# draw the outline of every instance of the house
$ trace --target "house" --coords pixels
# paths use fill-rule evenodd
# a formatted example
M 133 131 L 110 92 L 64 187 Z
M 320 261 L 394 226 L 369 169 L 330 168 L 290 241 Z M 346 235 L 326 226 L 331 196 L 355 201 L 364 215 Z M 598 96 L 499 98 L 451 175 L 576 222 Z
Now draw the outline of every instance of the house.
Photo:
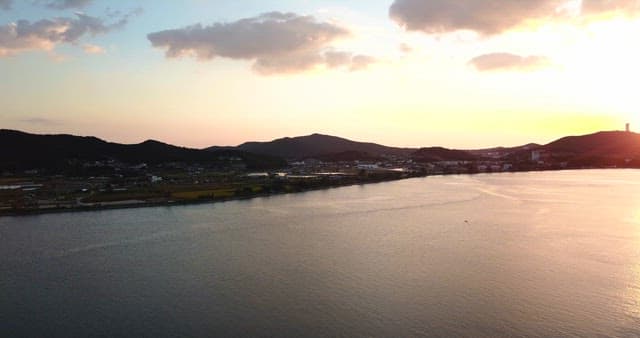
M 551 156 L 551 152 L 548 151 L 543 149 L 537 149 L 539 150 L 535 150 L 531 151 L 531 161 L 534 162 L 542 164 L 546 161 L 550 160 Z
M 379 169 L 379 165 L 377 164 L 358 164 L 357 167 L 357 169 L 366 170 L 375 170 Z

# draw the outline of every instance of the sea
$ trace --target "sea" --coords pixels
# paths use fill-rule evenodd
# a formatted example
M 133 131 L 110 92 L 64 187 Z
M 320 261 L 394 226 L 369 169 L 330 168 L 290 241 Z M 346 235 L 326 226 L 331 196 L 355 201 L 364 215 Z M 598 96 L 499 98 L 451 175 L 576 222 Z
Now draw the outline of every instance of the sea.
M 67 213 L 0 218 L 0 337 L 466 337 L 640 337 L 640 171 L 613 169 L 437 176 L 209 204 Z

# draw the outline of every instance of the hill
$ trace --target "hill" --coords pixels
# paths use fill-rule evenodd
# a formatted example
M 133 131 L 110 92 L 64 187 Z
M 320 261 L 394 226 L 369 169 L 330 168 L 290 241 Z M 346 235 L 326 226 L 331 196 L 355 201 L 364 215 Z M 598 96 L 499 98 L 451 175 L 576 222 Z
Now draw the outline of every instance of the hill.
M 95 137 L 85 137 L 70 135 L 38 135 L 12 130 L 0 129 L 0 170 L 58 169 L 84 162 L 111 160 L 133 164 L 143 163 L 156 164 L 175 162 L 221 165 L 241 161 L 248 169 L 269 169 L 287 166 L 283 158 L 294 159 L 316 158 L 328 162 L 353 161 L 357 160 L 382 161 L 391 156 L 410 158 L 417 162 L 464 161 L 491 159 L 532 165 L 532 151 L 538 151 L 538 157 L 546 164 L 558 165 L 564 163 L 563 167 L 615 166 L 640 167 L 640 134 L 620 131 L 606 131 L 585 135 L 564 137 L 545 145 L 529 144 L 517 147 L 502 147 L 474 150 L 459 150 L 435 147 L 417 149 L 390 147 L 374 143 L 353 141 L 343 138 L 319 134 L 289 138 L 282 138 L 267 142 L 248 142 L 236 147 L 212 147 L 202 150 L 180 147 L 152 140 L 136 144 L 121 144 L 108 142 Z
M 376 156 L 369 153 L 357 151 L 346 151 L 342 152 L 321 155 L 314 157 L 324 162 L 352 162 L 357 160 L 360 161 L 371 161 L 375 162 L 384 160 L 384 158 L 380 156 Z
M 542 149 L 567 156 L 595 156 L 618 157 L 636 157 L 640 156 L 640 134 L 631 132 L 613 131 L 604 131 L 592 134 L 579 136 L 570 136 L 559 139 L 548 144 L 542 147 Z
M 544 145 L 531 143 L 515 147 L 499 147 L 464 151 L 443 148 L 439 147 L 423 148 L 411 154 L 411 158 L 419 162 L 428 162 L 454 160 L 475 160 L 488 159 L 503 160 L 515 163 L 531 162 L 532 151 L 538 151 L 544 163 L 553 164 L 566 163 L 567 167 L 613 166 L 640 167 L 640 134 L 631 132 L 617 131 L 602 131 L 585 135 L 564 137 Z
M 201 163 L 215 164 L 230 156 L 238 157 L 249 167 L 259 168 L 272 167 L 278 167 L 284 165 L 284 161 L 275 157 L 251 154 L 237 150 L 220 150 L 212 152 L 175 146 L 157 141 L 150 140 L 137 144 L 121 144 L 108 142 L 94 137 L 85 137 L 70 135 L 40 135 L 11 130 L 1 129 L 0 134 L 0 165 L 0 169 L 8 170 L 37 168 L 48 169 L 64 167 L 71 161 L 92 161 L 115 160 L 127 163 L 143 163 L 154 164 L 170 162 Z
M 373 143 L 351 141 L 351 140 L 333 136 L 318 134 L 313 134 L 306 136 L 282 138 L 267 142 L 249 142 L 239 145 L 234 149 L 260 154 L 282 157 L 292 159 L 302 159 L 312 157 L 329 157 L 333 154 L 353 155 L 359 153 L 368 157 L 391 156 L 407 156 L 416 149 L 389 147 Z M 215 147 L 207 149 L 220 149 Z
M 541 161 L 558 164 L 565 163 L 566 167 L 590 167 L 615 166 L 640 167 L 640 134 L 620 131 L 603 131 L 585 135 L 563 137 L 544 145 L 523 148 L 509 154 L 504 158 L 514 162 L 531 161 L 532 151 L 537 151 Z
M 614 165 L 633 161 L 635 166 L 640 160 L 640 134 L 631 132 L 615 131 L 603 131 L 586 135 L 564 137 L 541 147 L 539 149 L 547 153 L 556 161 L 567 161 L 571 165 Z
M 480 149 L 466 150 L 470 153 L 476 156 L 489 159 L 500 159 L 505 158 L 513 154 L 523 152 L 530 151 L 539 148 L 541 145 L 534 143 L 530 143 L 524 145 L 512 147 L 499 147 Z
M 422 148 L 414 152 L 410 156 L 414 161 L 419 162 L 427 162 L 450 161 L 468 161 L 477 160 L 479 157 L 467 151 L 459 150 L 454 150 L 441 147 L 429 147 L 427 148 Z

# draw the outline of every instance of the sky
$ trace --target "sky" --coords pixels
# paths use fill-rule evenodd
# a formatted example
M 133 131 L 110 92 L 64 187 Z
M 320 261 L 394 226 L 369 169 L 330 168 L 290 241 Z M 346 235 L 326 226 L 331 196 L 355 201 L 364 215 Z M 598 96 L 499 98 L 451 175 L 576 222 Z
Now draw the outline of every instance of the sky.
M 90 135 L 114 142 L 135 143 L 150 139 L 197 148 L 320 133 L 396 146 L 441 146 L 470 149 L 502 145 L 509 146 L 532 142 L 546 143 L 563 136 L 584 134 L 602 130 L 622 130 L 627 121 L 640 130 L 640 96 L 636 95 L 640 55 L 640 0 L 302 0 L 164 0 L 0 0 L 0 128 L 42 133 Z

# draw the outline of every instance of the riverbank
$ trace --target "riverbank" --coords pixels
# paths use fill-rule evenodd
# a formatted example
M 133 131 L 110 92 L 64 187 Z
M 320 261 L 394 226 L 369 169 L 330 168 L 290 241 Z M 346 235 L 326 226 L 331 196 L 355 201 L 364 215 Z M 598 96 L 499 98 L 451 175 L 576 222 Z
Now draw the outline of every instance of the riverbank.
M 9 210 L 0 210 L 0 217 L 16 217 L 74 212 L 87 212 L 107 210 L 142 208 L 180 206 L 218 203 L 274 196 L 279 195 L 294 194 L 312 191 L 326 190 L 330 189 L 350 186 L 380 183 L 413 178 L 437 176 L 467 175 L 508 174 L 523 172 L 562 171 L 604 169 L 602 170 L 623 169 L 629 170 L 635 168 L 567 168 L 563 169 L 523 170 L 505 172 L 449 173 L 427 174 L 414 174 L 398 176 L 386 176 L 359 178 L 352 177 L 351 180 L 341 181 L 331 181 L 325 182 L 315 185 L 295 185 L 295 190 L 282 190 L 254 192 L 248 193 L 244 189 L 242 194 L 222 197 L 200 198 L 185 200 L 170 199 L 159 201 L 147 201 L 141 200 L 121 201 L 76 205 L 78 206 L 66 207 L 34 208 L 29 209 Z
M 344 182 L 334 181 L 330 184 L 313 186 L 296 186 L 296 191 L 275 191 L 254 193 L 242 195 L 184 200 L 147 201 L 139 200 L 108 202 L 102 203 L 86 204 L 69 207 L 59 207 L 13 210 L 0 211 L 0 217 L 14 217 L 76 212 L 87 212 L 107 210 L 142 208 L 180 206 L 219 203 L 232 201 L 245 200 L 280 195 L 293 194 L 337 188 L 358 185 L 381 183 L 417 177 L 425 177 L 429 175 L 408 175 L 406 176 L 376 178 L 358 181 L 350 181 Z

